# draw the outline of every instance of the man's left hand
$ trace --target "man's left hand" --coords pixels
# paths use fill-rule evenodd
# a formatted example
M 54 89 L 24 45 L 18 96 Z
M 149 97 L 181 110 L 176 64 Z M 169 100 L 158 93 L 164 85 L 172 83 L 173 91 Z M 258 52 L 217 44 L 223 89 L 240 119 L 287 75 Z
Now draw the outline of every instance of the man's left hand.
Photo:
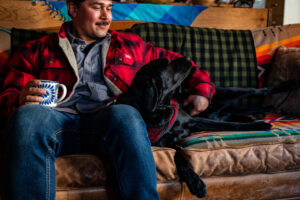
M 190 113 L 188 113 L 192 116 L 198 115 L 201 112 L 205 110 L 206 110 L 209 105 L 209 101 L 207 97 L 196 95 L 191 95 L 187 97 L 183 103 L 183 106 L 188 106 Z

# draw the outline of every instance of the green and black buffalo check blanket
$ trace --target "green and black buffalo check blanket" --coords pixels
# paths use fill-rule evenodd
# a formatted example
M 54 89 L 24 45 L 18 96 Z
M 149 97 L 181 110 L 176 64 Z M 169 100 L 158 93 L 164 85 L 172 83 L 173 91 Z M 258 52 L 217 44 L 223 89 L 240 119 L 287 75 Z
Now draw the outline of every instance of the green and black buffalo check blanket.
M 227 30 L 207 28 L 200 28 L 185 26 L 174 25 L 158 23 L 142 23 L 140 24 L 136 24 L 129 30 L 139 35 L 145 40 L 153 44 L 158 47 L 168 49 L 189 57 L 200 67 L 208 71 L 212 80 L 216 86 L 227 87 L 251 87 L 258 88 L 257 65 L 255 49 L 253 38 L 250 30 Z M 257 97 L 255 98 L 247 98 L 235 103 L 244 106 L 256 106 L 259 102 Z
M 208 70 L 212 79 L 216 86 L 222 86 L 227 87 L 231 86 L 250 87 L 257 87 L 256 60 L 255 49 L 251 31 L 246 30 L 227 30 L 204 28 L 196 28 L 185 26 L 172 25 L 159 23 L 143 23 L 141 24 L 135 24 L 130 31 L 138 34 L 145 40 L 150 42 L 156 46 L 174 51 L 189 57 L 198 65 L 202 68 Z

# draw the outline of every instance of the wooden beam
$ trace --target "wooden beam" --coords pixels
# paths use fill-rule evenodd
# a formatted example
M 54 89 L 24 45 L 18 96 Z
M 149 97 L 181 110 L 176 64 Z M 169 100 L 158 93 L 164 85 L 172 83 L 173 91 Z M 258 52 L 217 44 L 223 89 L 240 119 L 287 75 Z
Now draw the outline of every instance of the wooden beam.
M 130 29 L 134 24 L 141 23 L 145 23 L 145 21 L 123 21 L 119 20 L 121 21 L 113 21 L 111 24 L 110 29 L 113 30 L 119 30 Z
M 43 6 L 44 2 L 38 1 L 35 2 L 31 1 L 12 1 L 0 0 L 0 26 L 8 28 L 17 27 L 15 28 L 32 29 L 45 29 L 50 28 L 60 27 L 63 21 L 58 18 L 60 17 L 54 18 L 50 11 L 48 11 L 48 6 Z
M 268 21 L 268 9 L 264 9 L 242 8 L 218 7 L 209 7 L 198 15 L 191 25 L 193 27 L 201 27 L 212 28 L 229 29 L 252 30 L 259 29 L 267 27 Z

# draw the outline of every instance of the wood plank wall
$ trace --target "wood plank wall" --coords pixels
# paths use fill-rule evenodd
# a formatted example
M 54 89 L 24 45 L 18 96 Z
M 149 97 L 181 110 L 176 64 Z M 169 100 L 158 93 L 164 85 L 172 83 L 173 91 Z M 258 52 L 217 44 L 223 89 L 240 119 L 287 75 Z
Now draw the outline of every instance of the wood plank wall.
M 18 28 L 31 29 L 54 29 L 60 26 L 63 22 L 58 17 L 56 18 L 52 15 L 47 6 L 43 6 L 44 2 L 21 1 L 7 0 L 0 0 L 0 26 L 10 28 L 14 27 Z
M 0 0 L 0 26 L 10 28 L 14 27 L 28 29 L 39 29 L 51 31 L 57 31 L 63 22 L 59 17 L 55 18 L 48 9 L 48 6 L 42 6 L 43 2 L 38 2 L 14 0 Z M 270 17 L 267 9 L 238 8 L 222 7 L 210 7 L 202 12 L 194 21 L 191 26 L 196 27 L 216 28 L 231 29 L 239 29 L 243 30 L 247 29 L 251 30 L 265 28 L 268 24 L 268 20 Z M 121 29 L 130 28 L 135 23 L 140 23 L 142 22 L 130 21 L 114 21 L 111 27 L 113 29 Z

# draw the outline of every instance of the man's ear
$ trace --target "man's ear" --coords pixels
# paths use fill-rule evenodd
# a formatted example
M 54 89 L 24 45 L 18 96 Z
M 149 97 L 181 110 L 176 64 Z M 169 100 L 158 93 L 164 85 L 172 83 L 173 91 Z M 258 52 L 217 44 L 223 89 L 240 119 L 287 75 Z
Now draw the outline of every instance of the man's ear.
M 76 4 L 72 2 L 68 2 L 67 5 L 68 9 L 68 13 L 72 19 L 76 17 L 77 16 L 78 8 Z

